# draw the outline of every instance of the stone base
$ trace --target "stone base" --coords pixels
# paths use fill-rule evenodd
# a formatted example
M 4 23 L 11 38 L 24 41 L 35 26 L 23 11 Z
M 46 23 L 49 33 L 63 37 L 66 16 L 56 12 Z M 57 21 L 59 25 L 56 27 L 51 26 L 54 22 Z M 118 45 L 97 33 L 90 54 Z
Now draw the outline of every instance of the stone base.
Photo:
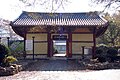
M 7 67 L 1 67 L 0 65 L 0 76 L 5 76 L 12 75 L 16 74 L 22 70 L 22 66 L 21 65 L 13 64 L 11 66 Z
M 120 61 L 110 62 L 102 62 L 104 63 L 99 62 L 97 59 L 90 59 L 92 60 L 88 59 L 84 59 L 84 60 L 79 61 L 79 63 L 84 65 L 85 69 L 94 70 L 98 70 L 111 69 L 120 69 Z

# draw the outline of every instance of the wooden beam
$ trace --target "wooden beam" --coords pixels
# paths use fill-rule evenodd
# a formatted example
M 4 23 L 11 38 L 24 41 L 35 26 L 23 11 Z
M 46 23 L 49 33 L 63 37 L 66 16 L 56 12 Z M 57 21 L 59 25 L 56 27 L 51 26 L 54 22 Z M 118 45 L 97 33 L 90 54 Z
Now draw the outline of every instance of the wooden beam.
M 72 34 L 94 34 L 91 32 L 72 32 Z
M 93 43 L 93 41 L 71 41 L 74 43 Z

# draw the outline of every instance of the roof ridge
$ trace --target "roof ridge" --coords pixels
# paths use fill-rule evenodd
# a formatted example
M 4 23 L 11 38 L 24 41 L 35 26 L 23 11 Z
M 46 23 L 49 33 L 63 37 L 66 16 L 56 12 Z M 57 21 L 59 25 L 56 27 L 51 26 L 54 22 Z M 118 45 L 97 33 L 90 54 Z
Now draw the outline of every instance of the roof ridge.
M 73 14 L 77 13 L 75 14 L 79 13 L 83 14 L 82 13 L 88 14 L 86 13 L 90 14 L 88 13 L 92 13 L 96 14 L 96 11 L 92 12 L 33 12 L 35 11 L 31 12 L 27 11 L 21 11 L 24 13 L 49 13 L 58 14 L 62 13 L 60 14 L 71 14 L 75 13 Z

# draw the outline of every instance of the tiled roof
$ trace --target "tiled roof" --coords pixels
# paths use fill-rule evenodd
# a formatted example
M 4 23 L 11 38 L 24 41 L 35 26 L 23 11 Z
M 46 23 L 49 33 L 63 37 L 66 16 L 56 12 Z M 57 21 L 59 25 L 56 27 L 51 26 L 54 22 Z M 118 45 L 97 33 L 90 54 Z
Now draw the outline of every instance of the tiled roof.
M 25 11 L 18 17 L 20 18 L 16 19 L 13 23 L 12 21 L 12 25 L 23 25 L 21 26 L 26 25 L 69 25 L 73 26 L 75 25 L 82 26 L 86 25 L 84 26 L 93 26 L 100 25 L 100 26 L 105 24 L 106 23 L 108 22 L 95 13 L 94 14 L 92 13 L 93 14 L 87 13 L 47 13 L 31 12 L 25 12 Z

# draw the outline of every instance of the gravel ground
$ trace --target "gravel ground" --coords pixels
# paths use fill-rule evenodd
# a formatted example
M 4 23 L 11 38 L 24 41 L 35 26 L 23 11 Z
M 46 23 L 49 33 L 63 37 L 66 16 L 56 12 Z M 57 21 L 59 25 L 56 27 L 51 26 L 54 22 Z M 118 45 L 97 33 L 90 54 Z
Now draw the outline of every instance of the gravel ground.
M 25 70 L 20 72 L 17 74 L 12 76 L 8 76 L 0 77 L 0 80 L 120 80 L 120 69 L 115 70 L 111 69 L 112 70 L 106 70 L 94 71 L 84 70 L 82 67 L 82 65 L 78 64 L 76 60 L 38 60 L 40 61 L 36 61 L 29 63 L 31 64 L 28 64 Z

